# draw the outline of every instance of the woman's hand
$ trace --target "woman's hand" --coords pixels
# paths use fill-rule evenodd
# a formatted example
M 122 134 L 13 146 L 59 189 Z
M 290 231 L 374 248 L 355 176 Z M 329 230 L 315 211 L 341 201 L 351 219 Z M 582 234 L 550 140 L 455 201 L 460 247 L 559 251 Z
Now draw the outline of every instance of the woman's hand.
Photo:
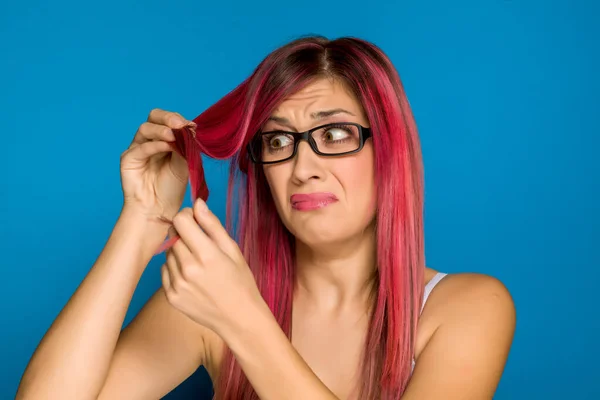
M 137 209 L 147 215 L 171 219 L 178 211 L 183 203 L 189 174 L 187 163 L 171 146 L 170 142 L 176 141 L 173 130 L 187 126 L 196 126 L 193 122 L 187 121 L 180 114 L 157 109 L 150 112 L 147 122 L 141 124 L 130 146 L 121 156 L 121 177 L 124 196 L 124 207 Z
M 265 311 L 267 307 L 259 291 L 254 278 L 236 242 L 231 238 L 218 219 L 208 208 L 205 202 L 198 198 L 192 208 L 182 209 L 173 219 L 173 225 L 180 238 L 167 253 L 167 263 L 161 267 L 162 283 L 169 303 L 198 323 L 212 330 L 223 338 L 224 331 L 233 332 L 244 326 L 244 322 L 257 310 Z
M 167 253 L 167 262 L 161 269 L 163 286 L 169 303 L 193 320 L 216 333 L 227 345 L 258 395 L 262 399 L 308 399 L 339 400 L 315 374 L 293 346 L 260 294 L 254 278 L 237 244 L 227 233 L 216 216 L 210 212 L 202 200 L 198 199 L 195 203 L 193 209 L 185 208 L 173 218 L 174 226 L 180 238 Z

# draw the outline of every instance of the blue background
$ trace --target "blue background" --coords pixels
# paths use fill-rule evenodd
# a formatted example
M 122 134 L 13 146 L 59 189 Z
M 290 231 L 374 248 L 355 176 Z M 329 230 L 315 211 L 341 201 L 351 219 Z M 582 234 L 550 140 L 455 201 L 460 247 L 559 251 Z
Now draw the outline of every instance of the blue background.
M 118 158 L 153 107 L 174 110 L 191 119 L 237 85 L 271 50 L 303 34 L 317 33 L 333 37 L 353 35 L 373 41 L 385 50 L 400 72 L 420 130 L 426 171 L 426 253 L 428 266 L 447 272 L 476 271 L 499 277 L 513 293 L 519 319 L 513 347 L 496 399 L 600 399 L 600 388 L 593 384 L 599 374 L 597 290 L 599 261 L 600 213 L 598 209 L 598 120 L 600 81 L 598 3 L 590 1 L 395 1 L 296 3 L 281 2 L 118 1 L 95 2 L 3 2 L 0 8 L 0 96 L 1 132 L 0 242 L 2 257 L 0 399 L 12 398 L 34 348 L 94 262 L 111 231 L 122 204 Z M 227 165 L 211 160 L 206 171 L 212 194 L 208 205 L 223 219 Z M 134 297 L 126 322 L 130 320 L 160 284 L 159 268 L 164 258 L 158 257 L 151 262 Z M 170 395 L 169 399 L 202 398 L 211 391 L 203 368 Z

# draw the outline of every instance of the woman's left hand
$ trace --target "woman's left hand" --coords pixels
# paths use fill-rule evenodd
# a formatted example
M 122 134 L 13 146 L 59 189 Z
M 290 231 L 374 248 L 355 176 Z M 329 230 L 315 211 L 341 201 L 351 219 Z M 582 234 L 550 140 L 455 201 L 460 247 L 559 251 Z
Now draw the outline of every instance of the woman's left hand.
M 193 320 L 222 336 L 223 332 L 243 326 L 243 322 L 253 311 L 263 309 L 266 305 L 260 294 L 253 275 L 237 244 L 229 235 L 218 219 L 208 208 L 205 202 L 198 198 L 193 208 L 184 208 L 173 218 L 173 225 L 180 238 L 166 254 L 167 262 L 161 267 L 162 283 L 169 303 Z

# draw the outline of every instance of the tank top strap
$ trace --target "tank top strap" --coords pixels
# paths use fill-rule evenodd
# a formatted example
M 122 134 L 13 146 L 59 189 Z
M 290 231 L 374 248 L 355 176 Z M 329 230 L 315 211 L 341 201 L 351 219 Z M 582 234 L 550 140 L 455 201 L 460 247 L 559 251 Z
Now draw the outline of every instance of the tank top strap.
M 446 273 L 438 272 L 426 285 L 424 291 L 423 301 L 421 309 L 421 314 L 423 310 L 430 294 L 437 284 L 447 275 Z
M 425 290 L 423 293 L 423 304 L 421 307 L 421 313 L 422 313 L 428 298 L 431 293 L 431 292 L 436 285 L 444 278 L 447 274 L 442 272 L 438 272 L 425 286 Z M 415 362 L 414 357 L 412 361 L 412 366 L 411 370 L 415 370 Z
M 424 291 L 423 299 L 423 303 L 421 309 L 421 314 L 425 306 L 427 300 L 432 291 L 439 282 L 446 276 L 447 276 L 447 273 L 443 273 L 439 272 L 426 284 Z M 412 366 L 411 373 L 415 366 L 415 361 L 413 358 L 412 362 Z

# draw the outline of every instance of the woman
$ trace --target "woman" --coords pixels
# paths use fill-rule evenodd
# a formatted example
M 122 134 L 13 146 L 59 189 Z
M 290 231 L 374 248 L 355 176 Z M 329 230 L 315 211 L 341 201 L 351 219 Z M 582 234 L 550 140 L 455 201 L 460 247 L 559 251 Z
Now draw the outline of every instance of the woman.
M 503 371 L 515 327 L 515 309 L 506 288 L 497 279 L 477 274 L 446 275 L 424 266 L 422 166 L 417 131 L 399 77 L 387 57 L 374 45 L 351 37 L 332 40 L 314 37 L 299 39 L 273 52 L 261 63 L 251 77 L 193 121 L 193 135 L 205 153 L 218 159 L 234 155 L 231 193 L 237 190 L 239 236 L 235 242 L 201 200 L 180 211 L 191 167 L 171 146 L 185 141 L 173 131 L 191 124 L 178 114 L 154 109 L 121 159 L 124 207 L 112 234 L 98 260 L 39 345 L 23 377 L 17 398 L 136 399 L 161 398 L 203 365 L 213 380 L 217 399 L 400 399 L 491 399 Z M 180 238 L 167 253 L 167 261 L 161 271 L 163 285 L 126 329 L 120 330 L 130 301 L 141 274 L 169 230 L 159 219 L 172 219 L 174 230 Z

